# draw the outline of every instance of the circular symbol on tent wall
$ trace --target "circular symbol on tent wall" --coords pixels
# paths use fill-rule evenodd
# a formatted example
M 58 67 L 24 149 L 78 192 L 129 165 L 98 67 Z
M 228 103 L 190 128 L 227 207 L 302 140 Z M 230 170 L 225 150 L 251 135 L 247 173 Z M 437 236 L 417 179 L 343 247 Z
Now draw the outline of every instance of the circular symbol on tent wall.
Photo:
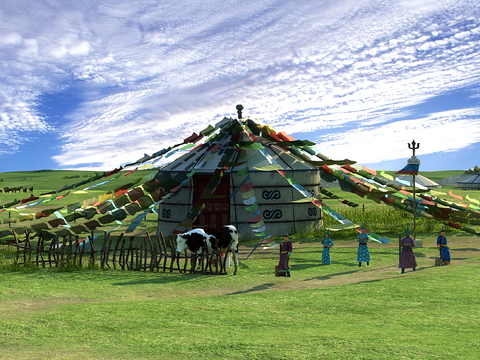
M 317 214 L 317 208 L 315 207 L 313 208 L 308 208 L 308 215 L 311 216 L 316 216 Z
M 282 218 L 282 214 L 283 215 L 281 210 L 278 209 L 273 211 L 265 210 L 263 213 L 264 220 L 265 219 L 269 220 L 274 219 L 278 219 Z
M 268 200 L 277 200 L 281 198 L 281 194 L 279 190 L 271 190 L 273 191 L 264 190 L 262 193 L 262 195 L 263 199 Z
M 162 218 L 164 218 L 169 219 L 171 216 L 171 210 L 167 209 L 163 209 L 162 212 Z

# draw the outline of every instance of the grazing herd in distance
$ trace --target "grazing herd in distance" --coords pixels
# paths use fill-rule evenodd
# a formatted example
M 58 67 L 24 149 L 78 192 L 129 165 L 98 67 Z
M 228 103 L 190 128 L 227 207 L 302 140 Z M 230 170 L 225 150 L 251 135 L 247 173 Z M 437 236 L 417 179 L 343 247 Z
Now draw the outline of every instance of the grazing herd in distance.
M 21 186 L 20 187 L 14 188 L 4 187 L 3 192 L 6 193 L 10 193 L 10 192 L 14 193 L 18 192 L 21 193 L 23 189 L 24 194 L 25 193 L 29 192 L 32 193 L 34 188 L 32 187 L 29 188 Z M 2 189 L 0 189 L 0 192 L 2 192 Z

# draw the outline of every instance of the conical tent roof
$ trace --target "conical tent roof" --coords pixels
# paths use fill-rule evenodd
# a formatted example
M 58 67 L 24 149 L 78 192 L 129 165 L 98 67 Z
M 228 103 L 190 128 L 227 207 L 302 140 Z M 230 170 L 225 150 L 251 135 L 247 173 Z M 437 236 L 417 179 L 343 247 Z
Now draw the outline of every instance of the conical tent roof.
M 250 171 L 260 171 L 255 168 L 259 168 L 277 163 L 285 170 L 298 171 L 318 171 L 318 169 L 314 164 L 316 161 L 297 150 L 287 148 L 279 145 L 271 138 L 259 133 L 256 137 L 258 141 L 264 147 L 261 149 L 251 148 L 248 154 L 248 166 Z M 236 147 L 231 140 L 232 133 L 226 133 L 218 143 L 214 144 L 205 144 L 201 145 L 187 154 L 166 165 L 159 169 L 159 172 L 189 172 L 196 170 L 197 174 L 207 174 L 212 173 L 217 169 L 222 157 L 227 149 Z M 237 162 L 242 152 L 238 151 L 233 155 L 229 164 L 225 164 L 226 168 L 226 172 L 238 172 L 242 167 Z M 251 138 L 246 133 L 242 133 L 236 142 L 252 142 Z M 308 141 L 293 141 L 288 142 L 302 145 L 315 144 Z M 258 128 L 252 120 L 246 120 L 245 124 Z M 232 119 L 233 124 L 237 121 Z M 207 160 L 207 155 L 210 155 Z
M 441 185 L 433 181 L 422 175 L 415 175 L 415 182 L 417 186 L 422 186 L 428 189 L 441 188 Z M 400 175 L 395 178 L 393 182 L 394 183 L 400 186 L 404 185 L 405 186 L 413 186 L 413 175 Z M 408 185 L 405 183 L 407 181 Z
M 464 180 L 459 182 L 459 183 L 466 184 L 474 184 L 472 183 L 480 184 L 480 173 L 477 173 Z
M 480 173 L 477 173 L 458 183 L 458 189 L 471 190 L 476 190 L 480 189 Z

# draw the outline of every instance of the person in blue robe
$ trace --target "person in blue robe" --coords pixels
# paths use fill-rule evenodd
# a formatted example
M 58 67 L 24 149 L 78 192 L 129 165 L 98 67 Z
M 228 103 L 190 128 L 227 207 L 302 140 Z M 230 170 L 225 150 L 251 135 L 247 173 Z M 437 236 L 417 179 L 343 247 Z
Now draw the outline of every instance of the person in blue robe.
M 366 232 L 366 228 L 364 223 L 362 223 L 361 230 L 361 234 L 359 234 L 357 238 L 357 242 L 359 243 L 358 247 L 357 256 L 357 262 L 359 263 L 359 267 L 361 267 L 361 262 L 366 262 L 368 267 L 370 260 L 370 256 L 367 243 L 369 242 L 369 240 L 368 235 L 364 232 Z
M 450 264 L 450 255 L 449 248 L 447 244 L 447 239 L 445 235 L 445 230 L 443 226 L 442 224 L 441 234 L 438 236 L 437 241 L 437 248 L 438 248 L 440 252 L 440 256 L 444 265 Z
M 329 231 L 328 229 L 326 233 L 325 234 L 325 238 L 320 242 L 323 244 L 322 259 L 322 264 L 331 264 L 330 248 L 334 245 L 332 241 L 329 237 Z

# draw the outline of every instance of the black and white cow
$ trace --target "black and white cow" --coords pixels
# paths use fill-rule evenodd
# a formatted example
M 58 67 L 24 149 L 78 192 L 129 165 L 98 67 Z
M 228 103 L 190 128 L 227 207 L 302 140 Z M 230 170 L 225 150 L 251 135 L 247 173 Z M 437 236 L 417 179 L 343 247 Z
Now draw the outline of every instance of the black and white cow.
M 202 229 L 195 229 L 182 234 L 177 235 L 177 253 L 181 253 L 186 249 L 193 253 L 201 257 L 202 253 L 202 247 L 206 247 L 206 248 L 210 254 L 214 250 L 220 249 L 221 251 L 225 252 L 232 239 L 233 241 L 231 249 L 236 252 L 236 263 L 238 266 L 238 231 L 233 225 L 227 225 L 220 229 L 209 229 L 205 231 Z M 230 267 L 229 262 L 226 267 Z M 218 238 L 218 244 L 216 244 Z
M 193 229 L 193 230 L 177 235 L 177 247 L 176 249 L 177 253 L 180 253 L 187 249 L 192 253 L 202 256 L 202 248 L 206 247 L 209 253 L 211 253 L 213 248 L 215 250 L 217 249 L 216 242 L 216 238 L 212 235 L 207 234 L 204 230 L 200 229 Z
M 236 265 L 238 266 L 238 232 L 234 225 L 226 225 L 222 228 L 218 229 L 207 229 L 204 231 L 208 234 L 213 236 L 218 239 L 218 247 L 221 251 L 225 253 L 229 244 L 233 240 L 232 247 L 231 245 L 231 250 L 235 252 Z M 226 267 L 230 267 L 229 259 L 228 258 Z

